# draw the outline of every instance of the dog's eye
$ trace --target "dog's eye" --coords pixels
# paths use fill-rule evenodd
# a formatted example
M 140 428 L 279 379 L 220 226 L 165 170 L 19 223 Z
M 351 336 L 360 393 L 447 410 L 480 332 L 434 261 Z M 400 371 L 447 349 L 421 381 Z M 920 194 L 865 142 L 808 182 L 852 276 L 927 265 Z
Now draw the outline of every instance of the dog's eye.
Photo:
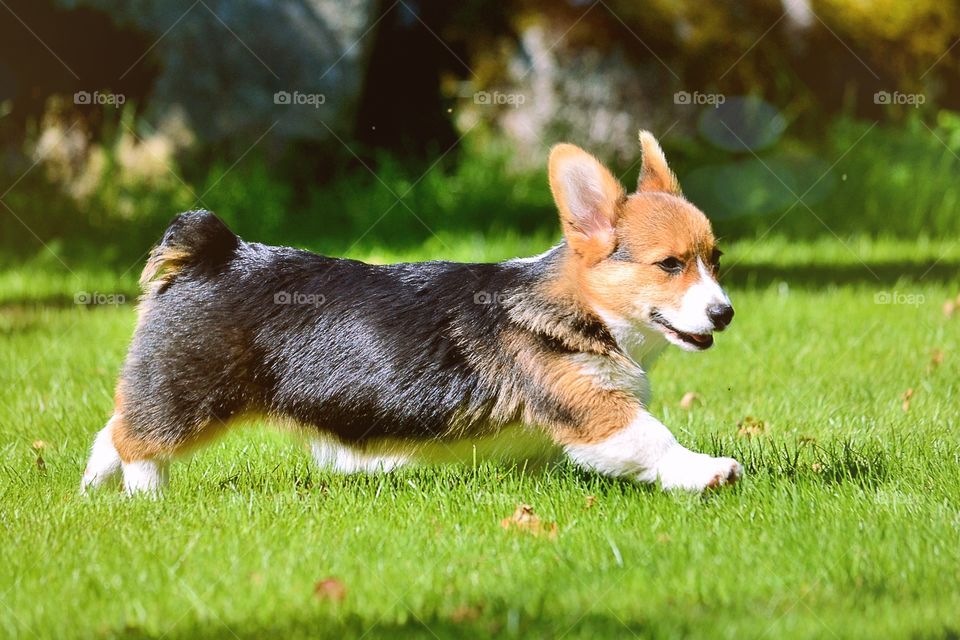
M 671 274 L 678 274 L 683 271 L 684 265 L 683 261 L 675 257 L 669 257 L 656 263 L 656 265 L 665 272 Z

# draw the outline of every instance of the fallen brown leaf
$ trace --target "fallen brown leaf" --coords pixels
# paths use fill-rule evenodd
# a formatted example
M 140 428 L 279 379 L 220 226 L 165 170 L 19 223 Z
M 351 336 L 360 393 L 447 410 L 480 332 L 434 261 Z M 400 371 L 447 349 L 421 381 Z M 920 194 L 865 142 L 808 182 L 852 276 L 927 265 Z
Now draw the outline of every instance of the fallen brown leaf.
M 585 509 L 590 509 L 596 502 L 596 497 L 592 495 L 588 495 L 585 499 Z
M 764 421 L 757 419 L 752 416 L 747 416 L 742 420 L 737 422 L 738 430 L 738 436 L 743 437 L 751 438 L 765 433 L 766 427 Z
M 452 622 L 457 623 L 469 622 L 477 620 L 481 616 L 481 611 L 479 607 L 463 605 L 458 607 L 451 613 L 450 618 Z
M 912 398 L 914 394 L 913 388 L 909 388 L 901 395 L 902 401 L 902 410 L 905 412 L 909 411 Z
M 551 539 L 556 539 L 558 532 L 558 525 L 554 522 L 542 522 L 539 517 L 535 515 L 533 508 L 529 505 L 521 503 L 517 505 L 514 514 L 510 517 L 503 519 L 500 524 L 504 529 L 516 528 L 516 529 L 528 532 L 536 536 L 545 536 Z
M 700 395 L 692 391 L 687 391 L 682 397 L 679 404 L 681 408 L 689 410 L 696 404 L 701 403 Z
M 46 468 L 45 461 L 42 454 L 47 445 L 46 441 L 40 440 L 35 440 L 32 444 L 32 448 L 36 454 L 36 459 L 35 463 L 37 468 L 40 472 L 45 472 Z
M 314 596 L 321 600 L 325 600 L 337 602 L 341 602 L 345 599 L 347 591 L 345 585 L 338 579 L 333 577 L 329 577 L 316 582 L 314 586 Z
M 943 305 L 942 310 L 945 317 L 949 318 L 953 316 L 957 308 L 959 303 L 953 300 L 948 299 Z
M 932 371 L 938 367 L 943 363 L 945 356 L 944 352 L 940 349 L 934 349 L 932 353 L 930 362 L 928 366 L 928 371 Z

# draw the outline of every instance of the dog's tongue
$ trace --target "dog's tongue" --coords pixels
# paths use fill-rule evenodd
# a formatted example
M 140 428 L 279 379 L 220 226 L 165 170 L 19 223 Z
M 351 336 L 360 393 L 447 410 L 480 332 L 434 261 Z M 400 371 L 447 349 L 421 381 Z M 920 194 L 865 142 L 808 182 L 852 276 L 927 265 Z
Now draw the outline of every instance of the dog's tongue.
M 703 343 L 708 342 L 711 336 L 708 334 L 701 335 L 695 334 L 691 334 L 692 339 L 699 343 Z

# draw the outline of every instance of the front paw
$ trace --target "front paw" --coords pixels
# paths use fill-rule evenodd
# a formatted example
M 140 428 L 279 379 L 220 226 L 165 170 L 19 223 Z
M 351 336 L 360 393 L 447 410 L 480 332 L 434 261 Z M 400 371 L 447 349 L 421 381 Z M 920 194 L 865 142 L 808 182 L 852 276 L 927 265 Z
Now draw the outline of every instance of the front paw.
M 739 480 L 743 473 L 743 466 L 731 457 L 716 458 L 679 448 L 665 455 L 658 468 L 658 476 L 663 490 L 681 490 L 699 492 L 724 485 L 732 484 Z

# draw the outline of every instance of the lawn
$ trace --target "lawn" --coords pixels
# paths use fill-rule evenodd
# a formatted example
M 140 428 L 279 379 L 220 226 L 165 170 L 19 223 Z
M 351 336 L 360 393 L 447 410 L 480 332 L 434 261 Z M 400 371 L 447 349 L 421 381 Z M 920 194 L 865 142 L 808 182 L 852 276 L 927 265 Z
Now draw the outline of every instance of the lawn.
M 485 462 L 411 469 L 384 476 L 335 476 L 312 469 L 304 448 L 286 434 L 266 429 L 241 429 L 174 468 L 172 485 L 162 500 L 128 499 L 110 490 L 83 499 L 77 492 L 87 448 L 110 412 L 113 383 L 133 328 L 133 274 L 75 269 L 72 276 L 51 260 L 0 273 L 0 521 L 3 531 L 0 570 L 0 635 L 15 637 L 477 637 L 497 632 L 516 637 L 951 637 L 960 634 L 960 310 L 948 318 L 942 304 L 960 292 L 960 246 L 955 243 L 851 240 L 798 243 L 778 238 L 727 245 L 728 282 L 738 317 L 712 350 L 701 355 L 669 351 L 653 371 L 654 410 L 685 444 L 741 459 L 748 473 L 741 485 L 703 496 L 677 495 L 589 475 L 563 462 L 533 468 Z M 404 256 L 367 249 L 356 254 L 379 260 L 415 257 L 491 258 L 538 252 L 548 239 L 511 238 L 495 244 L 448 236 Z M 72 304 L 77 291 L 125 294 L 128 303 L 89 308 Z M 522 502 L 540 518 L 540 529 L 500 526 Z M 700 396 L 690 409 L 678 405 L 689 390 Z

